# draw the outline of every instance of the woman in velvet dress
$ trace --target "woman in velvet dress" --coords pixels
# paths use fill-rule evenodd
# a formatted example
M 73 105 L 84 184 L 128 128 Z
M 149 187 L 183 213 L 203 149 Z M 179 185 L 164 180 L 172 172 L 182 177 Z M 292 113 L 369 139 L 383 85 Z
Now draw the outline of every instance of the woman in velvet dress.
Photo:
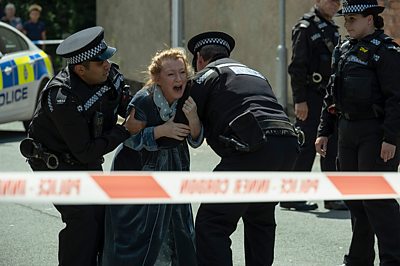
M 136 111 L 135 118 L 146 123 L 146 127 L 139 133 L 134 135 L 121 146 L 114 159 L 114 170 L 172 171 L 188 171 L 190 165 L 188 143 L 193 147 L 199 147 L 203 140 L 202 126 L 198 117 L 196 104 L 185 90 L 189 76 L 192 71 L 183 50 L 171 48 L 160 52 L 153 57 L 148 69 L 149 80 L 144 87 L 135 96 L 130 105 Z M 193 216 L 190 204 L 147 204 L 149 205 L 112 206 L 108 207 L 106 213 L 106 235 L 103 265 L 178 265 L 176 266 L 196 265 Z

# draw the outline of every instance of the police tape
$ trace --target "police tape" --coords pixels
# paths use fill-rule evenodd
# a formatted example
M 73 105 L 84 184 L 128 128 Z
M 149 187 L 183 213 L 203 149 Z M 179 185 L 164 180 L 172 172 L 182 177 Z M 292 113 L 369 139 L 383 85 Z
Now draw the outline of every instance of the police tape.
M 124 204 L 147 203 L 180 203 L 197 202 L 212 203 L 285 201 L 308 200 L 361 199 L 377 199 L 400 198 L 400 175 L 396 173 L 381 173 L 371 172 L 367 173 L 355 172 L 344 173 L 340 172 L 323 173 L 319 172 L 112 172 L 108 173 L 98 172 L 54 172 L 6 172 L 0 173 L 0 202 L 25 202 L 36 203 L 51 202 L 61 204 Z
M 60 39 L 56 39 L 58 40 L 36 40 L 32 41 L 34 44 L 39 45 L 50 45 L 59 44 L 64 40 Z

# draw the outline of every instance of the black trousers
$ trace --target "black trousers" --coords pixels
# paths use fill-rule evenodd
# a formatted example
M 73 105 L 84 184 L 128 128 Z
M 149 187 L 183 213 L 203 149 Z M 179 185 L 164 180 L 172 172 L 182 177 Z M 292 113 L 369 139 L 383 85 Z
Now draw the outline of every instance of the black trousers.
M 389 266 L 400 265 L 400 214 L 399 205 L 395 199 L 386 199 L 384 200 L 361 200 L 345 201 L 351 213 L 352 226 L 353 232 L 349 253 L 345 257 L 345 261 L 346 265 L 367 266 L 374 265 L 375 252 L 374 251 L 374 238 L 377 237 L 379 251 L 380 265 Z M 397 146 L 395 157 L 386 163 L 380 158 L 380 153 L 383 136 L 382 126 L 382 122 L 376 119 L 353 121 L 349 121 L 342 118 L 339 122 L 339 163 L 342 171 L 376 171 L 381 172 L 392 171 L 396 171 L 399 163 L 399 146 Z
M 60 231 L 59 236 L 59 250 L 58 257 L 60 266 L 94 266 L 101 265 L 100 261 L 103 249 L 104 229 L 104 205 L 55 205 L 56 209 L 61 213 L 62 221 L 66 224 L 65 228 Z
M 294 169 L 296 171 L 311 171 L 315 158 L 316 154 L 315 145 L 315 141 L 317 136 L 317 132 L 320 121 L 320 117 L 323 103 L 323 95 L 320 91 L 310 89 L 308 93 L 307 103 L 308 107 L 308 115 L 307 120 L 303 121 L 296 119 L 296 126 L 301 128 L 305 135 L 305 142 L 302 146 L 299 154 L 296 161 Z M 326 156 L 320 158 L 320 163 L 321 171 L 336 171 L 337 143 L 337 133 L 335 132 L 329 139 L 328 143 L 327 154 Z
M 62 221 L 67 225 L 59 232 L 59 243 L 58 258 L 60 266 L 94 266 L 101 265 L 101 259 L 104 241 L 104 205 L 54 205 L 61 215 Z M 82 165 L 70 165 L 60 161 L 60 165 L 55 171 L 87 171 L 91 170 L 102 171 L 102 166 L 98 162 Z M 36 159 L 28 161 L 33 171 L 50 171 L 42 161 Z
M 251 266 L 272 265 L 274 256 L 275 228 L 276 230 L 275 216 L 274 214 L 276 202 L 268 202 L 262 203 L 253 203 L 215 204 L 201 204 L 196 217 L 195 226 L 196 234 L 197 256 L 199 265 L 204 266 L 233 266 L 230 235 L 236 230 L 239 219 L 242 218 L 244 224 L 245 252 L 246 265 Z M 260 150 L 252 153 L 242 153 L 222 158 L 220 162 L 213 171 L 289 171 L 293 169 L 293 163 L 298 153 L 298 149 L 297 138 L 289 137 L 268 136 L 268 140 Z

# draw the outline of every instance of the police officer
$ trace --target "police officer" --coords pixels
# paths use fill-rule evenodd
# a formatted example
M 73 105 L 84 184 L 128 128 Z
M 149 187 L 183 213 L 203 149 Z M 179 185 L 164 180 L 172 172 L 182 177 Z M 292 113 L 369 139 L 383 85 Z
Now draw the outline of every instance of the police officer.
M 294 27 L 292 33 L 292 58 L 289 67 L 289 72 L 291 80 L 296 119 L 296 125 L 305 133 L 305 142 L 302 146 L 294 168 L 295 171 L 311 171 L 314 161 L 316 153 L 314 146 L 321 113 L 323 99 L 325 92 L 325 88 L 331 73 L 331 60 L 332 52 L 338 41 L 339 37 L 338 28 L 332 19 L 339 9 L 340 5 L 340 0 L 315 0 L 315 4 L 311 11 L 305 14 Z M 336 171 L 336 135 L 333 135 L 330 143 L 329 152 L 325 158 L 321 158 L 320 165 L 322 171 Z M 307 211 L 319 208 L 316 203 L 301 201 L 303 202 L 283 202 L 279 205 L 284 208 Z M 332 209 L 347 209 L 342 201 L 325 201 L 325 208 Z
M 291 171 L 298 152 L 297 136 L 293 126 L 284 112 L 282 106 L 278 103 L 266 78 L 258 72 L 228 57 L 235 46 L 235 40 L 228 34 L 221 32 L 205 32 L 191 38 L 188 44 L 188 49 L 194 56 L 193 63 L 198 72 L 194 78 L 191 90 L 191 94 L 197 105 L 199 117 L 204 126 L 206 141 L 221 158 L 220 162 L 213 171 Z M 242 217 L 245 227 L 245 243 L 246 265 L 272 265 L 274 255 L 275 225 L 274 210 L 277 203 L 271 202 L 255 203 L 211 204 L 201 204 L 196 217 L 195 226 L 196 234 L 197 254 L 199 265 L 217 266 L 232 265 L 232 253 L 230 249 L 230 235 L 235 231 L 238 221 Z
M 61 171 L 84 170 L 102 170 L 103 155 L 111 151 L 130 136 L 130 132 L 135 133 L 139 122 L 129 119 L 124 126 L 117 124 L 117 115 L 126 116 L 126 108 L 131 98 L 124 84 L 124 79 L 115 64 L 111 64 L 108 60 L 116 52 L 115 48 L 107 46 L 103 39 L 104 31 L 102 27 L 93 27 L 78 32 L 70 36 L 59 45 L 56 52 L 67 60 L 68 65 L 55 76 L 46 86 L 40 96 L 38 105 L 28 132 L 30 139 L 24 140 L 21 144 L 21 152 L 26 156 L 32 169 L 41 171 L 54 170 Z M 61 217 L 66 226 L 59 234 L 59 265 L 83 266 L 97 265 L 99 256 L 103 246 L 104 216 L 104 205 L 55 205 L 56 209 L 61 213 Z
M 343 8 L 339 12 L 345 19 L 345 26 L 350 38 L 343 43 L 334 54 L 334 63 L 335 73 L 321 117 L 321 122 L 316 143 L 316 151 L 325 157 L 327 150 L 328 137 L 333 131 L 333 122 L 338 115 L 338 153 L 340 169 L 344 171 L 397 171 L 399 160 L 400 106 L 400 48 L 390 37 L 383 33 L 383 18 L 378 15 L 385 8 L 378 5 L 376 0 L 348 0 L 343 2 Z M 383 199 L 379 200 L 363 200 L 345 201 L 351 213 L 353 234 L 349 252 L 345 259 L 345 265 L 361 265 L 365 266 L 374 265 L 374 239 L 377 235 L 380 265 L 400 265 L 400 215 L 398 202 L 394 199 Z

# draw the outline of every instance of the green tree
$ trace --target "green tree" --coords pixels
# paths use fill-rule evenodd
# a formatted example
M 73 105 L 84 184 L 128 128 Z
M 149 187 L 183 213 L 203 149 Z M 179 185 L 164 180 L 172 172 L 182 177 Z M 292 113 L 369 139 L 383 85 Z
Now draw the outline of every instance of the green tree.
M 42 6 L 41 20 L 45 22 L 46 26 L 47 39 L 63 39 L 69 35 L 84 28 L 91 27 L 96 25 L 96 0 L 70 0 L 66 1 L 56 0 L 10 0 L 16 7 L 16 15 L 22 18 L 23 21 L 29 20 L 28 8 L 32 4 L 38 4 Z M 48 45 L 46 48 L 46 52 L 52 56 L 55 70 L 58 70 L 62 66 L 61 59 L 55 55 L 55 50 L 58 45 Z M 6 2 L 2 1 L 2 8 L 4 8 Z

